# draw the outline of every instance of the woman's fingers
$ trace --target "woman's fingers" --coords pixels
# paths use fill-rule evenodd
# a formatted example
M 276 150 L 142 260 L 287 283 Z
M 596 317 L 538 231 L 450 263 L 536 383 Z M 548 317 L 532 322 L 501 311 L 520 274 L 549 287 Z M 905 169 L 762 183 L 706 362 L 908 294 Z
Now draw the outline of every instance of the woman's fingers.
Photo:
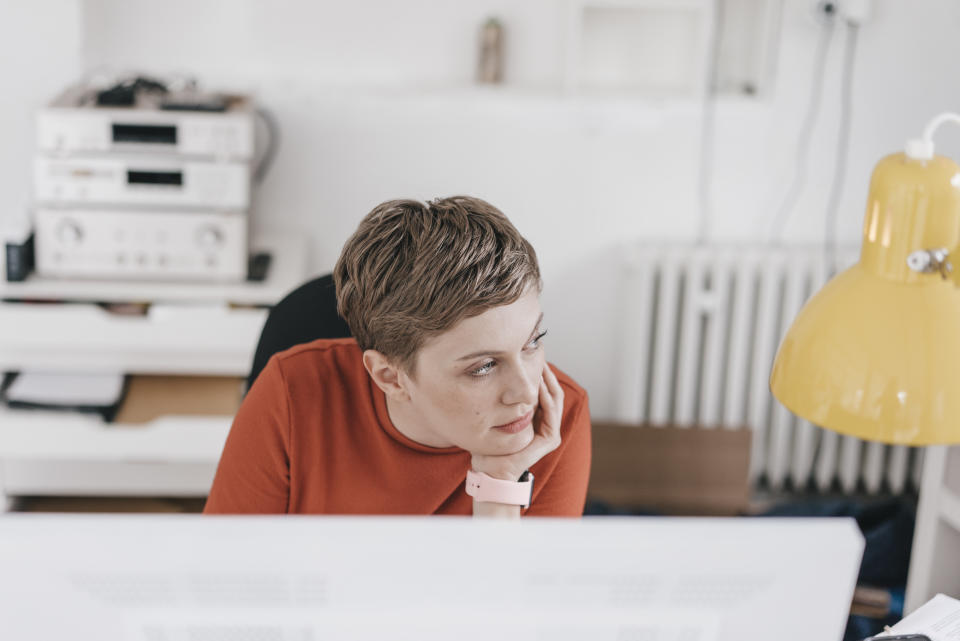
M 545 381 L 540 383 L 540 405 L 542 412 L 542 424 L 544 433 L 549 434 L 557 428 L 559 424 L 559 419 L 557 403 L 555 398 L 551 395 L 548 384 Z
M 540 387 L 540 404 L 542 412 L 541 431 L 543 436 L 546 441 L 545 446 L 549 447 L 550 452 L 560 444 L 560 429 L 563 406 L 563 391 L 552 370 L 545 364 Z
M 543 381 L 546 383 L 548 390 L 553 398 L 558 399 L 558 402 L 561 408 L 564 395 L 562 387 L 549 365 L 545 365 L 544 370 Z

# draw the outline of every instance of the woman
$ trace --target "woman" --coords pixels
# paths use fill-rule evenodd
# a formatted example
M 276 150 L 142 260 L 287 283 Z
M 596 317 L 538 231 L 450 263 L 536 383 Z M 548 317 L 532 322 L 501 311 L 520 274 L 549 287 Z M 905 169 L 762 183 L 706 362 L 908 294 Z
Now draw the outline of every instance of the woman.
M 354 338 L 313 341 L 276 354 L 258 377 L 235 417 L 204 512 L 208 513 L 467 514 L 513 518 L 523 515 L 580 516 L 584 504 L 590 464 L 590 424 L 586 391 L 545 361 L 540 293 L 541 281 L 535 251 L 501 212 L 481 199 L 460 196 L 423 203 L 408 200 L 386 201 L 368 214 L 344 247 L 334 272 L 339 310 Z

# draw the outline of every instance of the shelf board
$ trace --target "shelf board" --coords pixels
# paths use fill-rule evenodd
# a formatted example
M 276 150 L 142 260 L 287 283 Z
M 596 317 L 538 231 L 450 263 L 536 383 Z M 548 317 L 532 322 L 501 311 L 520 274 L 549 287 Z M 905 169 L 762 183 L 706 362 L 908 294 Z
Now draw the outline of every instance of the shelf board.
M 268 310 L 261 308 L 236 308 L 177 303 L 152 304 L 146 314 L 129 316 L 113 314 L 91 303 L 52 304 L 0 303 L 0 370 L 9 371 L 29 370 L 207 375 L 247 376 Z
M 251 241 L 253 251 L 269 251 L 272 256 L 267 278 L 261 282 L 215 283 L 103 280 L 75 280 L 43 278 L 34 273 L 23 282 L 0 281 L 0 299 L 58 300 L 118 303 L 127 302 L 182 302 L 227 303 L 243 305 L 272 305 L 306 279 L 306 244 L 303 238 L 290 234 L 266 234 Z
M 110 424 L 95 415 L 63 411 L 17 410 L 0 406 L 0 459 L 91 462 L 146 463 L 191 463 L 214 464 L 218 461 L 232 421 L 232 416 L 165 416 L 143 425 Z
M 183 462 L 135 463 L 107 461 L 39 460 L 6 459 L 0 472 L 0 483 L 6 493 L 12 496 L 66 496 L 89 497 L 93 496 L 156 497 L 207 497 L 216 471 L 216 462 L 188 463 Z

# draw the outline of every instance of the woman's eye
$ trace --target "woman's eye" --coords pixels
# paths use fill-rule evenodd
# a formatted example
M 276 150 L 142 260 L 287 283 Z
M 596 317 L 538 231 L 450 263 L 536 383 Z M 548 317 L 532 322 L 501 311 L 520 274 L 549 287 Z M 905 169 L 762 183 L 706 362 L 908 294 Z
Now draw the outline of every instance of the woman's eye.
M 495 365 L 494 361 L 487 361 L 477 368 L 471 371 L 470 374 L 473 376 L 480 377 L 490 373 Z
M 539 347 L 541 340 L 547 335 L 547 331 L 543 330 L 534 337 L 527 346 L 533 349 Z

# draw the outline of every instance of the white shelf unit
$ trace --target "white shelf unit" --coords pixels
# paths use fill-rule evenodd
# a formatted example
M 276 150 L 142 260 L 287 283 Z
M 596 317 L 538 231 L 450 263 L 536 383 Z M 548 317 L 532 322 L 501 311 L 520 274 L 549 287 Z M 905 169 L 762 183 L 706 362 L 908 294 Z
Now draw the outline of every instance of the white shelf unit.
M 24 283 L 0 283 L 0 370 L 111 371 L 133 374 L 170 374 L 204 376 L 246 376 L 269 306 L 306 279 L 306 248 L 301 238 L 276 236 L 255 241 L 252 247 L 272 253 L 271 266 L 263 283 L 205 284 L 50 280 L 33 277 Z M 143 425 L 108 424 L 95 415 L 52 411 L 16 410 L 0 406 L 0 507 L 9 506 L 11 496 L 30 495 L 206 496 L 232 419 L 228 416 L 164 416 Z M 119 303 L 134 301 L 151 303 L 146 316 L 113 315 L 92 301 Z

